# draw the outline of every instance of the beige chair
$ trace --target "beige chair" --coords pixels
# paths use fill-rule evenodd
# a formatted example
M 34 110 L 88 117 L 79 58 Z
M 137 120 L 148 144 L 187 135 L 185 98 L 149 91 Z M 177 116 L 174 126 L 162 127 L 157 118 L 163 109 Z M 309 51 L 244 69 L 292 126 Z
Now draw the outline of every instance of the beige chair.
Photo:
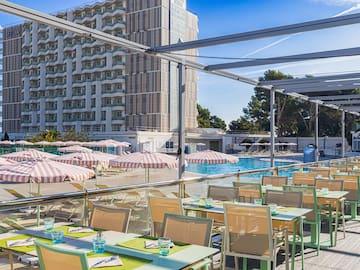
M 293 176 L 292 182 L 293 180 L 293 185 L 304 185 L 315 186 L 315 177 L 319 174 L 314 172 L 306 173 L 294 172 L 292 176 Z
M 212 219 L 195 217 L 186 216 L 182 215 L 170 214 L 166 213 L 164 216 L 162 236 L 171 238 L 173 241 L 192 244 L 196 245 L 207 246 L 211 246 L 211 235 L 213 222 Z M 185 269 L 193 270 L 198 269 L 209 269 L 207 268 L 213 261 L 209 259 L 205 259 L 189 266 Z
M 287 185 L 288 183 L 288 177 L 284 176 L 269 176 L 265 175 L 263 176 L 262 177 L 262 184 L 263 186 L 270 185 L 278 187 L 282 187 L 283 185 Z
M 236 187 L 224 186 L 220 186 L 210 185 L 209 184 L 208 189 L 207 197 L 215 200 L 224 201 L 229 201 L 234 202 L 232 201 L 237 201 L 239 196 L 239 189 Z
M 263 199 L 262 188 L 261 184 L 253 183 L 237 182 L 233 182 L 233 186 L 239 188 L 239 202 L 253 203 L 254 201 L 254 199 Z
M 292 191 L 285 191 L 267 190 L 265 196 L 265 203 L 268 204 L 272 203 L 275 204 L 282 206 L 289 207 L 294 207 L 301 208 L 302 206 L 302 192 Z
M 131 214 L 131 209 L 127 208 L 118 208 L 118 207 L 98 205 L 94 204 L 93 206 L 93 210 L 90 221 L 90 226 L 98 229 L 111 230 L 121 232 L 127 232 L 128 227 Z
M 331 172 L 330 168 L 326 167 L 311 167 L 309 168 L 311 172 L 311 173 L 315 173 L 315 176 L 321 176 L 323 178 L 329 178 L 331 174 L 332 170 Z
M 277 238 L 273 236 L 272 224 L 270 208 L 267 206 L 263 206 L 244 204 L 224 204 L 225 222 L 224 243 L 222 249 L 222 269 L 225 270 L 226 260 L 226 256 L 235 256 L 235 269 L 238 269 L 238 257 L 243 257 L 243 269 L 246 269 L 247 265 L 247 259 L 254 259 L 268 262 L 268 267 L 273 261 L 273 269 L 276 269 L 276 256 L 279 246 L 277 242 Z M 287 255 L 286 260 L 287 268 L 288 266 L 288 257 Z M 287 242 L 285 240 L 286 249 L 288 249 Z
M 326 188 L 330 191 L 343 191 L 344 189 L 344 180 L 329 180 L 317 179 L 316 182 L 316 189 L 319 189 Z M 331 200 L 324 198 L 318 197 L 318 203 L 323 206 L 322 208 L 325 213 L 323 213 L 326 217 L 328 214 L 329 209 L 325 206 L 330 206 L 332 210 L 337 209 L 337 201 Z M 345 202 L 345 198 L 341 198 L 339 202 L 340 206 L 340 210 L 342 218 L 343 231 L 343 235 L 345 239 L 346 234 L 345 233 L 345 205 L 344 207 Z M 338 216 L 335 216 L 336 222 L 336 235 L 337 237 L 338 220 Z M 332 215 L 336 215 L 337 213 L 332 211 Z
M 63 249 L 56 246 L 51 246 L 35 240 L 35 245 L 39 260 L 40 270 L 61 270 L 65 269 L 78 270 L 88 270 L 89 268 L 87 260 L 86 253 L 84 252 L 73 250 Z
M 149 196 L 149 204 L 150 215 L 152 223 L 152 235 L 158 237 L 161 235 L 163 223 L 164 216 L 166 213 L 179 214 L 183 215 L 183 208 L 182 204 L 181 199 L 175 198 Z

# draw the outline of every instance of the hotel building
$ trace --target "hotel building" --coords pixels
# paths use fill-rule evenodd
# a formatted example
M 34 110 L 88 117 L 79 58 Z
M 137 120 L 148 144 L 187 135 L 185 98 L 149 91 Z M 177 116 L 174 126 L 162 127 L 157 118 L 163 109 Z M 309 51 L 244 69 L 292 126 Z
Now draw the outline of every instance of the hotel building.
M 140 130 L 170 132 L 177 130 L 178 97 L 176 65 L 154 57 L 137 54 L 120 47 L 112 46 L 85 36 L 80 36 L 35 22 L 27 22 L 4 29 L 4 46 L 3 131 L 28 135 L 47 129 L 55 129 L 62 132 L 70 129 L 87 132 L 92 137 L 111 136 L 120 132 Z M 186 10 L 186 0 L 109 0 L 57 13 L 55 16 L 92 28 L 150 46 L 164 45 L 182 40 L 193 40 L 197 38 L 197 17 Z M 196 71 L 186 70 L 186 128 L 193 128 L 197 126 L 196 116 L 197 78 Z M 198 51 L 192 50 L 184 53 L 196 56 Z

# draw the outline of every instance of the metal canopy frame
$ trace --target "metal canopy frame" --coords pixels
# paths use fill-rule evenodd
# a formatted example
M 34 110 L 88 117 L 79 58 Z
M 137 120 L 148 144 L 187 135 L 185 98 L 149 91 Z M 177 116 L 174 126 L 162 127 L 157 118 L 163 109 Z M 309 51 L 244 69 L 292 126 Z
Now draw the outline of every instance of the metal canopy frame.
M 360 13 L 301 23 L 235 34 L 156 47 L 151 48 L 147 46 L 118 37 L 113 36 L 94 29 L 73 23 L 66 20 L 2 0 L 0 0 L 0 10 L 8 13 L 78 34 L 79 35 L 95 39 L 116 46 L 120 46 L 135 52 L 151 55 L 166 60 L 180 64 L 179 69 L 179 78 L 183 76 L 183 68 L 191 68 L 263 88 L 271 91 L 271 118 L 269 122 L 274 123 L 275 114 L 274 112 L 275 92 L 279 92 L 284 94 L 315 103 L 316 111 L 316 115 L 318 115 L 318 106 L 320 105 L 335 109 L 342 110 L 342 132 L 344 138 L 344 125 L 345 111 L 353 114 L 360 115 L 360 106 L 346 106 L 346 111 L 344 105 L 348 105 L 342 102 L 340 107 L 329 99 L 325 102 L 320 99 L 314 99 L 305 93 L 316 93 L 316 97 L 321 97 L 317 92 L 324 92 L 344 90 L 349 90 L 355 88 L 343 89 L 345 87 L 354 87 L 359 82 L 360 77 L 351 82 L 343 82 L 340 86 L 339 82 L 329 82 L 316 78 L 296 79 L 292 80 L 259 82 L 221 69 L 227 68 L 251 66 L 289 62 L 310 60 L 322 58 L 359 55 L 360 53 L 360 48 L 350 48 L 346 49 L 272 58 L 221 64 L 217 65 L 203 65 L 195 61 L 185 60 L 184 57 L 178 57 L 171 54 L 171 51 L 193 49 L 202 47 L 220 45 L 270 37 L 324 29 L 360 23 Z M 271 124 L 271 166 L 274 166 L 275 126 Z M 179 167 L 183 168 L 183 158 L 184 140 L 181 134 L 179 134 Z M 184 93 L 186 86 L 182 80 L 179 80 L 179 99 L 180 108 L 184 109 L 183 104 Z M 179 133 L 183 133 L 184 127 L 183 111 L 179 110 Z M 318 145 L 318 119 L 316 116 L 316 126 L 315 145 Z M 313 91 L 301 91 L 305 86 Z M 182 168 L 179 172 L 179 179 L 182 179 Z M 344 74 L 339 76 L 347 77 L 351 75 Z M 344 146 L 342 150 L 342 155 L 344 155 Z

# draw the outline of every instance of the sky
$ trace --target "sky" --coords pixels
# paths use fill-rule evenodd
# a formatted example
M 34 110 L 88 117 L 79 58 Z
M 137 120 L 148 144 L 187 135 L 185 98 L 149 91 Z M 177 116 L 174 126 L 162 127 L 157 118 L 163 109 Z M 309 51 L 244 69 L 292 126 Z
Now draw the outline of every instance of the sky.
M 353 8 L 352 13 L 360 12 L 360 0 L 208 0 L 187 0 L 187 9 L 197 15 L 199 20 L 199 38 L 205 38 L 250 31 L 332 17 L 348 11 Z M 360 25 L 354 25 L 304 33 L 256 40 L 199 49 L 199 61 L 204 64 L 210 64 L 232 62 L 237 60 L 220 58 L 229 58 L 252 59 L 304 53 L 345 48 L 358 47 L 360 43 Z M 252 86 L 217 76 L 199 72 L 198 93 L 198 103 L 210 110 L 211 114 L 217 115 L 228 123 L 240 117 L 243 108 L 247 106 L 251 96 L 254 92 Z M 360 71 L 360 57 L 345 57 L 341 58 L 317 60 L 229 70 L 237 74 L 257 80 L 267 69 L 275 69 L 299 78 L 305 75 L 321 75 Z M 26 6 L 43 12 L 52 13 L 92 2 L 85 0 L 46 1 L 42 0 L 12 0 L 11 2 Z M 23 19 L 0 12 L 0 25 L 5 26 L 20 23 Z M 206 58 L 206 56 L 215 56 L 221 59 Z

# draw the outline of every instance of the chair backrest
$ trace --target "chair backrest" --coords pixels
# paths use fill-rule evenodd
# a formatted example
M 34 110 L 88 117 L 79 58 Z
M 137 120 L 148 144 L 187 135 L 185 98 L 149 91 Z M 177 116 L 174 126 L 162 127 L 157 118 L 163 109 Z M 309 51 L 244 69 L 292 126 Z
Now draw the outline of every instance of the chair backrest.
M 249 254 L 255 256 L 261 256 L 272 257 L 273 255 L 272 226 L 270 208 L 267 206 L 260 206 L 245 204 L 224 204 L 225 222 L 225 252 L 228 252 L 244 254 Z
M 213 221 L 212 219 L 172 214 L 166 213 L 164 216 L 162 236 L 165 237 L 169 237 L 175 241 L 193 244 L 205 246 L 210 246 Z
M 318 176 L 320 176 L 324 178 L 329 178 L 330 174 L 330 168 L 328 167 L 311 167 L 309 168 L 312 173 L 315 173 L 315 177 Z
M 278 186 L 276 187 L 281 187 L 288 184 L 288 177 L 284 176 L 269 176 L 266 175 L 262 176 L 262 184 L 263 186 L 267 185 Z
M 315 176 L 319 174 L 314 172 L 306 173 L 294 172 L 292 176 L 293 176 L 292 182 L 293 180 L 293 185 L 307 185 L 314 186 L 315 184 Z
M 328 188 L 329 191 L 343 191 L 344 189 L 344 180 L 330 180 L 320 179 L 316 179 L 316 187 L 317 189 Z
M 334 179 L 339 180 L 343 180 L 344 182 L 344 191 L 348 191 L 349 192 L 346 196 L 346 200 L 351 201 L 355 201 L 359 202 L 360 200 L 360 176 L 356 175 L 334 175 Z
M 152 234 L 157 237 L 161 235 L 162 231 L 164 217 L 165 213 L 179 214 L 182 215 L 183 213 L 183 209 L 181 199 L 175 198 L 157 197 L 153 196 L 149 196 L 149 205 L 151 216 L 152 224 L 153 228 L 152 229 Z
M 303 196 L 301 191 L 285 191 L 267 190 L 265 196 L 265 200 L 266 204 L 273 203 L 283 206 L 288 207 L 296 207 L 301 208 L 302 206 L 302 198 Z
M 223 186 L 218 186 L 210 185 L 209 184 L 208 189 L 207 197 L 215 200 L 226 201 L 237 201 L 239 196 L 239 190 L 237 187 Z
M 239 202 L 253 203 L 254 199 L 262 199 L 262 188 L 261 184 L 252 183 L 238 182 L 233 182 L 234 187 L 238 187 L 239 189 Z
M 45 244 L 35 240 L 35 245 L 39 260 L 40 270 L 61 270 L 65 269 L 78 270 L 88 270 L 89 268 L 85 252 L 78 251 L 65 249 L 62 249 L 58 247 Z
M 283 191 L 291 191 L 302 192 L 302 207 L 312 209 L 314 210 L 310 213 L 306 215 L 306 219 L 308 220 L 315 221 L 319 221 L 320 217 L 318 209 L 318 205 L 317 201 L 316 190 L 315 186 L 294 186 L 287 185 L 283 186 Z
M 110 206 L 96 205 L 95 203 L 93 206 L 93 210 L 90 221 L 90 226 L 96 228 L 100 229 L 117 231 L 122 232 L 127 232 L 129 222 L 131 214 L 131 209 L 127 208 L 122 208 Z

